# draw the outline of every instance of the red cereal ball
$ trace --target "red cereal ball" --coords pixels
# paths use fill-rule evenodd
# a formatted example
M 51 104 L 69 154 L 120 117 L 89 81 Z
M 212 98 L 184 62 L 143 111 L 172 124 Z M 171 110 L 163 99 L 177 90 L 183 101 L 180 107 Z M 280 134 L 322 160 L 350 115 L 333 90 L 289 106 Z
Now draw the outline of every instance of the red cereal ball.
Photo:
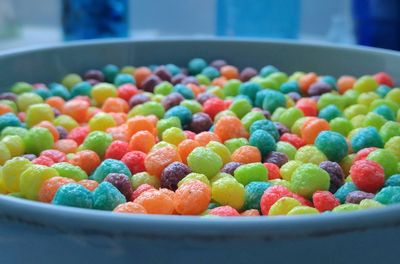
M 129 144 L 126 142 L 117 140 L 115 141 L 114 141 L 107 147 L 104 158 L 107 159 L 112 159 L 121 160 L 124 155 L 130 150 L 128 150 Z
M 100 158 L 97 153 L 91 150 L 82 150 L 75 154 L 69 161 L 71 164 L 79 167 L 83 170 L 89 175 L 99 166 L 101 162 Z
M 156 140 L 154 135 L 148 131 L 144 130 L 145 131 L 140 131 L 135 133 L 131 138 L 129 142 L 129 150 L 132 150 L 141 151 L 145 153 L 148 153 L 155 144 Z
M 184 133 L 187 139 L 195 139 L 196 133 L 193 132 L 188 130 L 184 130 Z
M 37 158 L 36 157 L 33 161 L 32 159 L 32 164 L 34 164 L 46 166 L 50 167 L 51 166 L 55 163 L 51 158 L 45 156 L 41 156 Z
M 215 119 L 213 118 L 220 112 L 224 110 L 226 110 L 226 108 L 225 104 L 223 100 L 216 97 L 215 98 L 211 98 L 206 101 L 205 102 L 203 105 L 203 112 L 209 115 L 211 119 Z
M 378 149 L 379 148 L 373 147 L 368 147 L 370 148 L 365 148 L 360 150 L 360 152 L 359 150 L 355 156 L 354 155 L 353 163 L 357 161 L 366 159 L 369 154 L 374 151 Z
M 268 215 L 271 207 L 276 201 L 283 197 L 293 197 L 293 193 L 289 191 L 286 187 L 278 185 L 277 185 L 267 188 L 261 198 L 260 203 L 261 211 L 263 215 Z
M 49 150 L 45 150 L 40 153 L 40 157 L 47 157 L 51 159 L 54 163 L 66 162 L 67 160 L 66 154 L 58 150 L 51 149 Z
M 81 127 L 77 127 L 72 129 L 68 134 L 67 139 L 71 139 L 75 141 L 79 145 L 83 143 L 84 139 L 86 138 L 89 133 L 89 127 L 85 126 Z
M 145 163 L 146 155 L 144 152 L 138 151 L 129 151 L 131 152 L 127 152 L 122 158 L 121 161 L 128 167 L 132 174 L 145 171 Z
M 289 143 L 298 149 L 306 145 L 306 144 L 305 140 L 301 138 L 295 134 L 288 133 L 284 133 L 280 138 L 280 141 L 288 142 Z
M 243 216 L 260 216 L 260 214 L 258 210 L 256 209 L 251 209 L 243 211 L 240 215 Z
M 126 203 L 120 204 L 112 211 L 115 213 L 120 213 L 137 214 L 147 214 L 147 212 L 145 208 L 141 205 L 137 203 L 132 202 L 128 202 Z
M 69 183 L 73 183 L 76 182 L 72 179 L 58 176 L 47 179 L 47 180 L 44 181 L 39 190 L 38 197 L 39 201 L 47 203 L 50 203 L 53 199 L 54 196 L 57 191 L 61 186 Z
M 374 193 L 382 187 L 384 183 L 385 179 L 384 170 L 380 164 L 374 161 L 370 160 L 359 160 L 352 165 L 350 169 L 350 174 L 354 184 L 361 190 L 367 192 Z
M 66 154 L 71 153 L 75 153 L 78 147 L 78 145 L 75 140 L 69 139 L 61 139 L 54 143 L 54 149 L 58 150 Z
M 167 215 L 169 214 L 173 214 L 174 210 L 174 203 L 170 196 L 164 192 L 157 190 L 149 190 L 140 194 L 135 200 L 135 202 L 143 206 L 147 212 L 147 213 L 152 214 L 163 214 Z
M 198 180 L 191 180 L 181 185 L 178 189 L 177 189 L 173 198 L 174 202 L 174 207 L 178 214 L 185 215 L 196 215 L 200 214 L 207 209 L 209 203 L 211 199 L 211 192 L 210 187 L 206 184 Z
M 295 107 L 299 109 L 303 112 L 305 116 L 316 116 L 318 113 L 318 109 L 317 104 L 313 99 L 309 98 L 300 98 L 296 103 Z
M 264 166 L 267 168 L 268 172 L 268 178 L 269 180 L 276 179 L 281 179 L 280 170 L 280 169 L 276 164 L 272 163 L 264 163 Z
M 154 190 L 156 189 L 152 186 L 148 184 L 142 184 L 135 189 L 137 190 L 134 190 L 132 194 L 131 201 L 133 201 L 142 193 L 149 190 Z
M 340 202 L 331 192 L 327 191 L 318 191 L 314 193 L 312 198 L 314 206 L 318 211 L 322 212 L 329 211 L 333 210 L 336 206 L 340 205 Z
M 86 188 L 86 189 L 90 191 L 94 191 L 97 187 L 99 184 L 98 182 L 94 180 L 84 179 L 85 180 L 81 180 L 77 183 L 79 184 Z
M 117 92 L 118 97 L 121 98 L 127 102 L 129 102 L 130 98 L 138 93 L 138 89 L 133 84 L 127 83 L 128 84 L 124 84 L 118 87 Z
M 240 216 L 240 215 L 237 210 L 230 206 L 226 206 L 228 205 L 224 206 L 220 206 L 212 209 L 207 213 L 210 215 L 220 216 L 224 217 L 231 216 Z
M 376 73 L 373 77 L 378 84 L 382 85 L 386 85 L 390 87 L 392 87 L 394 86 L 394 82 L 391 76 L 384 72 L 378 72 L 380 73 Z

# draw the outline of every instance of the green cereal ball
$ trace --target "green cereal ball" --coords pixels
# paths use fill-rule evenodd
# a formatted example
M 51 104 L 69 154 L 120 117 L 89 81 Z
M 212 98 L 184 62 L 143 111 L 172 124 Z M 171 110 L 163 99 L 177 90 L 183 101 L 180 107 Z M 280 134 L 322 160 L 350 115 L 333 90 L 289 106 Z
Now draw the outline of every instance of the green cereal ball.
M 384 117 L 380 115 L 373 112 L 369 112 L 365 117 L 362 124 L 365 127 L 370 126 L 374 127 L 379 130 L 387 121 Z
M 393 121 L 397 118 L 395 118 L 395 114 L 391 109 L 391 108 L 385 105 L 381 105 L 377 107 L 372 111 L 380 115 L 386 119 L 392 121 Z
M 358 128 L 359 128 L 364 126 L 364 122 L 366 118 L 366 115 L 358 115 L 354 117 L 350 120 L 353 126 L 353 127 Z
M 47 104 L 34 104 L 36 105 L 32 105 L 27 109 L 26 116 L 26 123 L 28 127 L 32 127 L 37 124 L 43 121 L 48 121 L 52 122 L 54 119 L 54 114 L 53 110 L 51 106 Z
M 134 73 L 136 69 L 134 66 L 126 65 L 128 66 L 124 66 L 121 70 L 120 72 L 122 73 L 131 74 L 131 75 L 134 74 Z
M 105 159 L 95 170 L 89 178 L 98 182 L 102 182 L 107 175 L 111 173 L 121 173 L 126 175 L 131 178 L 131 173 L 127 166 L 122 162 L 118 160 L 112 159 Z
M 11 154 L 5 143 L 1 142 L 0 143 L 0 165 L 2 165 L 8 160 L 11 158 Z
M 322 109 L 321 109 L 318 115 L 319 118 L 322 118 L 329 122 L 330 121 L 335 118 L 342 116 L 342 113 L 339 108 L 335 105 L 329 105 Z
M 383 205 L 377 201 L 376 201 L 372 199 L 363 199 L 360 203 L 360 205 L 359 203 L 361 209 L 380 208 L 385 206 Z
M 397 104 L 400 104 L 400 88 L 393 88 L 385 97 L 386 100 L 391 101 Z
M 22 195 L 26 198 L 32 200 L 38 200 L 38 194 L 40 189 L 42 185 L 46 180 L 56 176 L 58 176 L 58 172 L 54 169 L 46 166 L 32 164 L 25 169 L 21 174 L 19 181 L 19 189 Z
M 348 106 L 349 106 L 353 105 L 357 103 L 358 95 L 359 97 L 360 93 L 354 90 L 350 89 L 351 90 L 347 90 L 342 96 L 343 100 L 345 101 L 345 105 Z
M 111 143 L 112 141 L 112 137 L 111 135 L 101 131 L 93 131 L 95 132 L 90 132 L 83 142 L 83 149 L 95 151 L 100 157 L 103 157 L 107 148 Z
M 8 126 L 10 127 L 5 127 L 5 128 L 1 130 L 1 138 L 3 138 L 10 135 L 16 135 L 22 138 L 25 136 L 28 131 L 26 128 L 18 127 L 14 127 Z
M 251 134 L 260 129 L 265 131 L 269 133 L 275 140 L 276 141 L 278 141 L 279 137 L 279 133 L 276 127 L 272 121 L 266 119 L 264 120 L 259 120 L 254 122 L 250 127 L 250 132 Z
M 201 104 L 195 100 L 183 100 L 180 104 L 180 105 L 185 107 L 189 109 L 192 113 L 193 114 L 200 112 L 202 112 L 203 109 Z
M 296 206 L 287 213 L 288 216 L 295 215 L 300 215 L 315 214 L 319 214 L 319 211 L 316 209 L 312 207 L 306 206 Z
M 278 121 L 283 124 L 287 127 L 289 128 L 293 126 L 293 125 L 296 121 L 304 116 L 303 112 L 299 109 L 294 107 L 290 107 L 292 108 L 289 108 L 285 111 L 279 116 Z
M 54 139 L 52 135 L 49 131 L 49 130 L 44 128 L 38 127 L 34 127 L 29 130 L 23 139 L 25 147 L 26 153 L 33 153 L 31 154 L 39 155 L 43 150 L 50 149 L 52 148 L 54 143 Z
M 200 173 L 206 175 L 210 179 L 219 172 L 223 165 L 223 162 L 219 155 L 210 149 L 203 147 L 197 147 L 190 153 L 187 159 L 188 165 L 192 170 L 193 172 Z
M 378 88 L 379 85 L 372 76 L 366 75 L 361 77 L 354 83 L 353 89 L 361 93 L 369 92 L 374 91 Z
M 21 157 L 14 157 L 14 158 L 7 160 L 2 168 L 2 179 L 7 190 L 11 192 L 19 192 L 20 190 L 20 179 L 21 175 L 31 164 L 29 160 L 25 158 Z
M 368 109 L 367 106 L 359 104 L 355 104 L 348 107 L 344 110 L 344 115 L 347 119 L 351 119 L 356 116 L 359 115 L 364 115 L 368 113 Z
M 359 204 L 354 204 L 351 203 L 347 204 L 342 204 L 336 207 L 331 211 L 333 212 L 348 212 L 360 210 L 361 208 Z
M 232 79 L 233 80 L 229 80 L 224 84 L 223 88 L 223 92 L 226 97 L 231 96 L 235 96 L 239 94 L 239 90 L 241 83 L 241 81 L 240 80 Z
M 290 190 L 291 186 L 289 181 L 281 179 L 271 179 L 273 180 L 269 180 L 268 182 L 275 186 L 277 185 L 286 187 L 286 188 Z
M 247 139 L 245 138 L 231 138 L 233 139 L 226 140 L 224 143 L 224 144 L 229 150 L 232 153 L 237 149 L 243 146 L 249 145 L 249 143 Z
M 221 205 L 228 205 L 236 209 L 242 208 L 245 198 L 245 190 L 243 185 L 238 182 L 232 177 L 224 177 L 217 180 L 212 183 L 212 200 L 216 202 Z
M 90 131 L 105 131 L 109 128 L 114 127 L 117 125 L 115 120 L 111 114 L 101 112 L 99 113 L 98 113 L 90 119 L 89 123 L 89 127 Z
M 162 138 L 162 133 L 166 130 L 173 127 L 180 128 L 180 129 L 182 128 L 180 119 L 178 117 L 174 116 L 171 117 L 159 120 L 157 123 L 157 127 L 158 135 L 159 138 Z
M 16 82 L 11 88 L 11 92 L 15 93 L 16 94 L 28 93 L 32 91 L 33 90 L 33 86 L 31 84 L 24 82 Z
M 382 148 L 383 146 L 383 142 L 375 127 L 367 127 L 361 129 L 351 138 L 351 142 L 352 148 L 354 152 L 357 152 L 364 148 L 373 147 Z
M 247 100 L 243 99 L 237 99 L 230 105 L 229 110 L 230 110 L 235 113 L 237 117 L 241 118 L 251 111 L 252 107 L 252 106 Z
M 354 160 L 354 158 L 356 154 L 354 153 L 348 155 L 341 160 L 339 164 L 340 164 L 341 167 L 345 174 L 345 175 L 349 175 L 349 172 Z M 348 178 L 350 178 L 349 176 Z
M 61 84 L 63 85 L 70 90 L 77 84 L 81 82 L 82 82 L 82 78 L 77 74 L 72 73 L 67 75 L 62 79 Z
M 275 140 L 269 133 L 264 130 L 259 129 L 259 130 L 254 131 L 250 136 L 249 141 L 250 145 L 253 146 L 257 147 L 260 151 L 263 157 L 265 156 L 272 151 L 276 151 L 276 144 Z
M 43 101 L 42 97 L 34 93 L 23 93 L 17 97 L 17 104 L 19 111 L 23 112 L 27 112 L 26 111 L 31 105 L 43 103 Z
M 241 120 L 242 123 L 246 129 L 247 130 L 249 130 L 252 124 L 255 122 L 259 120 L 264 120 L 266 119 L 263 113 L 261 112 L 248 112 Z
M 293 145 L 287 142 L 282 141 L 278 141 L 276 145 L 277 146 L 276 151 L 279 152 L 286 154 L 289 159 L 289 160 L 293 160 L 295 157 L 295 153 L 296 155 L 297 150 Z
M 25 146 L 23 141 L 21 137 L 16 135 L 7 135 L 9 136 L 5 136 L 1 141 L 2 142 L 6 145 L 12 157 L 19 156 L 23 155 L 25 152 Z
M 229 177 L 234 179 L 234 177 L 230 174 L 221 172 L 215 175 L 215 176 L 211 178 L 210 182 L 213 183 L 218 180 L 225 177 Z
M 174 127 L 170 127 L 172 128 L 169 128 L 162 133 L 162 140 L 166 142 L 177 146 L 180 143 L 187 138 L 186 137 L 186 136 L 182 129 Z
M 111 211 L 120 204 L 125 203 L 126 199 L 124 195 L 112 184 L 108 182 L 103 182 L 98 185 L 98 186 L 93 192 L 93 207 L 94 209 Z
M 330 185 L 330 177 L 328 173 L 317 165 L 313 164 L 302 164 L 296 169 L 291 177 L 291 183 L 290 181 L 291 190 L 296 193 L 307 198 L 311 198 L 314 192 L 322 190 L 328 190 Z
M 268 178 L 268 171 L 265 166 L 261 163 L 251 163 L 249 164 L 245 164 L 238 167 L 234 172 L 234 176 L 238 182 L 244 185 L 245 186 L 251 182 L 262 181 L 266 181 Z
M 330 131 L 323 131 L 318 134 L 318 135 L 315 141 L 315 146 L 327 156 L 329 160 L 338 162 L 340 161 L 347 155 L 348 151 L 348 147 L 346 139 L 344 136 L 336 132 Z
M 157 94 L 163 95 L 165 96 L 171 93 L 172 93 L 173 89 L 174 88 L 172 84 L 166 81 L 164 81 L 156 85 L 154 89 L 154 93 Z
M 375 99 L 369 106 L 369 110 L 372 110 L 378 107 L 383 105 L 390 108 L 393 112 L 395 112 L 399 109 L 399 105 L 396 103 L 392 101 L 385 99 Z
M 203 74 L 199 74 L 195 76 L 197 77 L 196 78 L 199 84 L 202 85 L 210 85 L 211 82 L 209 77 Z
M 379 99 L 379 95 L 373 92 L 369 92 L 367 93 L 361 93 L 358 98 L 357 100 L 358 104 L 364 105 L 368 107 L 368 106 L 372 104 L 373 101 Z
M 297 153 L 296 151 L 295 159 L 304 163 L 311 163 L 317 165 L 318 165 L 322 162 L 327 160 L 327 158 L 323 152 L 321 151 L 316 147 L 312 145 L 307 145 L 298 149 Z
M 400 203 L 400 187 L 396 186 L 390 186 L 382 188 L 376 195 L 375 194 L 374 200 L 379 202 L 380 203 L 385 205 L 394 204 Z
M 148 101 L 150 102 L 147 102 L 142 105 L 143 109 L 142 108 L 143 114 L 143 115 L 147 116 L 148 115 L 154 115 L 158 117 L 160 119 L 164 117 L 165 111 L 165 110 L 162 104 L 158 102 Z
M 259 83 L 261 85 L 263 89 L 278 90 L 279 90 L 279 83 L 275 80 L 271 78 L 258 78 L 254 77 L 255 80 L 253 81 Z
M 93 196 L 91 192 L 81 185 L 76 183 L 67 183 L 69 184 L 62 185 L 57 191 L 53 199 L 52 203 L 58 205 L 82 208 L 87 208 L 89 209 L 93 207 Z
M 88 177 L 85 171 L 83 171 L 80 167 L 76 166 L 73 165 L 67 162 L 61 162 L 59 163 L 53 164 L 51 167 L 55 169 L 61 177 L 70 178 L 76 181 L 87 179 Z
M 74 128 L 78 127 L 79 125 L 73 118 L 67 115 L 60 115 L 54 119 L 53 124 L 56 126 L 61 126 L 67 130 L 67 131 L 71 131 Z
M 355 185 L 355 184 L 351 182 L 347 182 L 339 188 L 335 193 L 334 195 L 338 200 L 339 198 L 340 203 L 345 203 L 346 198 L 348 194 L 354 191 L 357 191 L 358 189 Z
M 272 113 L 279 107 L 285 107 L 286 105 L 286 99 L 284 95 L 280 92 L 272 90 L 265 90 L 269 92 L 267 92 L 264 97 L 262 107 L 263 109 L 268 111 L 271 113 Z
M 400 157 L 400 136 L 397 136 L 390 138 L 385 144 L 384 148 L 392 152 L 396 157 Z
M 296 120 L 292 126 L 290 128 L 291 132 L 299 136 L 301 136 L 301 128 L 303 124 L 306 120 L 310 119 L 310 117 L 308 116 L 304 116 L 306 117 L 302 117 Z
M 224 94 L 222 89 L 218 86 L 209 86 L 206 90 L 206 92 L 214 95 L 218 97 L 219 98 L 223 99 L 224 98 Z
M 286 73 L 282 72 L 275 72 L 273 73 L 272 73 L 268 75 L 268 79 L 271 79 L 277 82 L 279 86 L 280 86 L 287 81 L 288 81 L 288 77 Z
M 293 80 L 298 81 L 301 77 L 305 75 L 305 73 L 300 71 L 297 71 L 295 72 L 291 75 L 290 75 L 288 80 Z
M 324 93 L 319 99 L 317 104 L 318 110 L 320 110 L 332 104 L 338 107 L 338 109 L 342 110 L 345 108 L 346 104 L 346 103 L 340 95 L 335 93 Z
M 271 117 L 271 120 L 275 122 L 278 122 L 280 115 L 286 111 L 286 108 L 282 107 L 280 107 L 276 109 L 273 113 Z
M 294 160 L 291 160 L 281 166 L 280 170 L 280 174 L 282 178 L 283 179 L 290 182 L 291 180 L 292 175 L 295 170 L 303 164 L 303 162 Z
M 144 172 L 140 172 L 133 175 L 132 176 L 130 180 L 133 188 L 134 189 L 138 188 L 140 185 L 144 184 L 148 184 L 152 186 L 157 189 L 160 187 L 160 181 L 158 177 L 148 174 L 150 173 Z
M 91 94 L 92 86 L 89 82 L 83 81 L 84 82 L 80 82 L 74 85 L 71 90 L 71 97 L 82 96 L 89 96 L 90 98 Z
M 398 171 L 397 164 L 399 160 L 398 159 L 391 151 L 383 149 L 378 149 L 374 151 L 373 151 L 368 155 L 366 159 L 368 160 L 372 160 L 380 164 L 383 168 L 385 173 L 385 177 L 386 179 L 392 175 L 396 174 Z
M 184 183 L 188 182 L 192 180 L 198 180 L 206 184 L 211 187 L 211 185 L 209 179 L 204 174 L 196 173 L 190 173 L 183 178 L 183 179 L 178 182 L 178 187 L 179 187 Z
M 219 155 L 222 160 L 223 164 L 225 164 L 231 161 L 231 157 L 230 159 L 231 153 L 227 147 L 223 144 L 219 142 L 215 141 L 210 141 L 206 146 L 206 148 L 210 149 L 218 155 Z
M 329 123 L 331 130 L 339 133 L 343 135 L 343 136 L 347 136 L 352 129 L 354 128 L 352 124 L 348 119 L 341 117 L 337 117 L 333 119 L 329 121 Z

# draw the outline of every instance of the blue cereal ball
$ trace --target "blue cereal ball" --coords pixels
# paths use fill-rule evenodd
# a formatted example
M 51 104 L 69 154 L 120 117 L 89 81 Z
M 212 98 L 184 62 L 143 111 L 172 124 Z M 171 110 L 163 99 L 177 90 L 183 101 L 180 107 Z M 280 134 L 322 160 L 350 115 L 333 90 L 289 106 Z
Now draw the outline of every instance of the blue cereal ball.
M 342 113 L 339 108 L 335 105 L 331 104 L 332 105 L 329 105 L 320 110 L 318 117 L 324 119 L 329 122 L 333 119 L 337 117 L 341 117 L 342 115 Z
M 175 106 L 171 108 L 166 112 L 164 117 L 165 119 L 174 116 L 179 118 L 181 122 L 182 126 L 188 125 L 191 123 L 192 119 L 192 113 L 188 108 L 178 105 L 180 106 Z
M 285 94 L 287 94 L 293 92 L 300 93 L 300 89 L 297 81 L 293 80 L 286 82 L 281 85 L 280 87 L 280 91 Z
M 242 83 L 239 88 L 239 94 L 245 95 L 249 97 L 250 97 L 253 102 L 256 100 L 256 96 L 259 91 L 263 89 L 262 88 L 260 84 L 253 82 L 245 82 L 247 83 Z
M 7 114 L 0 115 L 0 133 L 4 128 L 9 127 L 21 127 L 21 123 L 17 116 L 15 114 L 11 113 L 5 113 Z
M 347 182 L 339 188 L 335 193 L 334 196 L 338 199 L 339 199 L 341 203 L 344 203 L 348 194 L 354 191 L 357 191 L 358 189 L 355 185 L 355 184 L 351 182 Z
M 127 83 L 134 84 L 136 83 L 135 80 L 131 74 L 123 73 L 121 73 L 117 75 L 114 80 L 114 85 L 117 86 L 117 87 Z
M 372 147 L 383 148 L 383 142 L 378 132 L 375 127 L 370 126 L 368 127 L 362 128 L 352 137 L 351 142 L 352 148 L 355 153 L 365 148 Z
M 381 85 L 377 88 L 376 93 L 382 98 L 384 98 L 391 90 L 391 88 L 389 86 L 385 85 Z
M 395 115 L 391 108 L 390 108 L 386 105 L 380 105 L 372 111 L 380 115 L 386 119 L 390 121 L 394 121 L 396 120 Z
M 375 195 L 374 199 L 382 204 L 388 205 L 389 204 L 395 204 L 400 203 L 400 187 L 398 186 L 389 186 L 382 189 Z
M 257 147 L 260 151 L 263 157 L 264 157 L 269 153 L 276 150 L 276 143 L 274 138 L 267 132 L 263 130 L 260 129 L 255 131 L 250 135 L 249 141 L 250 145 Z
M 181 84 L 178 84 L 174 86 L 173 91 L 178 93 L 182 95 L 185 99 L 194 99 L 195 97 L 195 96 L 192 90 L 185 85 Z
M 265 95 L 263 102 L 262 108 L 265 110 L 269 111 L 271 114 L 279 107 L 285 107 L 286 105 L 286 99 L 284 95 L 280 92 L 272 90 L 266 90 L 268 91 Z
M 327 156 L 329 160 L 338 162 L 342 160 L 348 153 L 348 147 L 347 142 L 345 137 L 339 133 L 331 131 L 323 131 L 318 134 L 318 135 L 315 141 L 315 146 Z
M 209 66 L 205 68 L 201 71 L 201 74 L 207 77 L 211 80 L 212 80 L 220 76 L 220 72 L 215 68 L 211 66 Z
M 337 90 L 337 86 L 336 85 L 337 81 L 335 77 L 327 75 L 325 76 L 320 77 L 320 81 L 321 81 L 325 83 L 329 84 L 332 89 Z
M 50 87 L 50 91 L 52 96 L 58 96 L 64 99 L 65 100 L 69 100 L 71 97 L 71 95 L 68 89 L 64 86 L 58 83 L 53 83 L 48 87 Z
M 73 87 L 71 91 L 71 97 L 82 96 L 87 96 L 91 97 L 91 94 L 92 86 L 89 82 L 83 81 L 85 82 L 80 82 L 78 83 L 74 86 Z
M 400 174 L 396 174 L 391 176 L 386 180 L 386 181 L 384 185 L 385 187 L 392 186 L 399 186 L 400 188 Z
M 275 67 L 271 65 L 266 65 L 268 66 L 264 66 L 260 71 L 260 76 L 263 77 L 267 77 L 273 73 L 280 71 Z
M 98 186 L 93 192 L 93 207 L 94 209 L 111 211 L 120 204 L 125 203 L 126 199 L 124 195 L 112 184 L 108 182 L 103 182 L 98 185 Z
M 196 75 L 201 73 L 203 69 L 207 67 L 208 64 L 207 63 L 204 59 L 200 58 L 195 58 L 191 60 L 190 59 L 188 66 L 188 70 L 191 75 Z
M 107 175 L 111 173 L 121 173 L 126 175 L 131 178 L 131 173 L 127 166 L 121 161 L 120 160 L 110 159 L 106 159 L 99 165 L 90 177 L 90 179 L 94 180 L 98 182 L 102 182 Z
M 270 90 L 262 90 L 258 92 L 257 91 L 256 97 L 254 101 L 254 106 L 261 108 L 262 108 L 264 99 L 267 93 L 268 95 L 269 91 Z
M 245 202 L 243 208 L 244 210 L 255 209 L 260 210 L 260 204 L 261 198 L 265 190 L 272 186 L 272 184 L 268 182 L 251 182 L 245 186 Z
M 37 94 L 38 95 L 44 99 L 46 99 L 52 95 L 49 89 L 42 87 L 40 87 L 38 88 L 34 90 L 33 89 L 33 93 Z
M 85 208 L 93 208 L 93 197 L 91 192 L 81 185 L 76 183 L 70 183 L 61 186 L 57 191 L 53 199 L 52 203 L 57 205 L 61 205 L 74 207 Z
M 277 142 L 279 139 L 279 133 L 275 125 L 272 121 L 268 120 L 257 120 L 259 121 L 255 121 L 250 127 L 250 134 L 251 134 L 260 129 L 265 131 L 268 132 Z
M 119 71 L 120 71 L 118 66 L 111 64 L 107 64 L 102 70 L 103 73 L 107 82 L 113 83 L 116 76 L 118 75 Z
M 165 66 L 171 75 L 174 76 L 182 72 L 181 71 L 181 70 L 177 65 L 173 64 L 166 64 Z

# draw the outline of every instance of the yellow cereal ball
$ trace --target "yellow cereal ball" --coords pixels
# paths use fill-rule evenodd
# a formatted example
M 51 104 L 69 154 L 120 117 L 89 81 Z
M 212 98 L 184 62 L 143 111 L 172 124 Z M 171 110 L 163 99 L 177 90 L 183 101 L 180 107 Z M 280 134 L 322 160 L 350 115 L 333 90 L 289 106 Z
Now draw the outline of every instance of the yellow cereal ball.
M 98 105 L 102 105 L 106 100 L 107 98 L 112 97 L 117 97 L 117 90 L 115 86 L 111 84 L 107 83 L 99 83 L 94 86 L 93 87 L 91 91 L 92 98 L 96 101 Z
M 4 184 L 8 191 L 13 192 L 19 192 L 20 190 L 20 179 L 21 175 L 31 164 L 29 160 L 25 158 L 21 157 L 16 157 L 7 161 L 4 165 L 2 169 L 3 178 Z
M 50 178 L 54 177 L 59 175 L 57 171 L 53 168 L 45 166 L 39 165 L 31 165 L 21 174 L 20 181 L 20 191 L 23 196 L 28 199 L 33 200 L 38 200 L 38 194 L 43 182 Z

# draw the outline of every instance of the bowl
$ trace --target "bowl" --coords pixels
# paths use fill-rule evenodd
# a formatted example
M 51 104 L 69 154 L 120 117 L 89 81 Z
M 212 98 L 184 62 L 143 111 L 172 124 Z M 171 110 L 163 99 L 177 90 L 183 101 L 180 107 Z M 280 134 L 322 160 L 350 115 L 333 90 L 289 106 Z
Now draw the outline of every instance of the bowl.
M 349 262 L 377 263 L 381 262 L 398 263 L 398 252 L 394 249 L 400 242 L 400 205 L 348 213 L 328 213 L 315 216 L 216 218 L 205 218 L 186 216 L 137 215 L 114 214 L 109 212 L 57 206 L 0 195 L 0 253 L 1 263 L 115 263 L 125 262 L 140 263 L 249 263 L 253 262 L 272 263 L 345 263 Z M 400 81 L 400 53 L 377 49 L 305 44 L 277 41 L 213 39 L 194 40 L 188 39 L 171 39 L 154 41 L 117 41 L 87 42 L 43 48 L 8 52 L 0 54 L 0 87 L 5 90 L 15 81 L 46 82 L 58 81 L 66 74 L 72 72 L 80 73 L 91 68 L 98 68 L 110 63 L 121 65 L 142 65 L 164 63 L 184 65 L 193 57 L 202 57 L 209 61 L 220 57 L 239 67 L 251 66 L 259 68 L 269 63 L 288 73 L 298 70 L 310 71 L 337 76 L 344 74 L 360 75 L 386 71 Z

